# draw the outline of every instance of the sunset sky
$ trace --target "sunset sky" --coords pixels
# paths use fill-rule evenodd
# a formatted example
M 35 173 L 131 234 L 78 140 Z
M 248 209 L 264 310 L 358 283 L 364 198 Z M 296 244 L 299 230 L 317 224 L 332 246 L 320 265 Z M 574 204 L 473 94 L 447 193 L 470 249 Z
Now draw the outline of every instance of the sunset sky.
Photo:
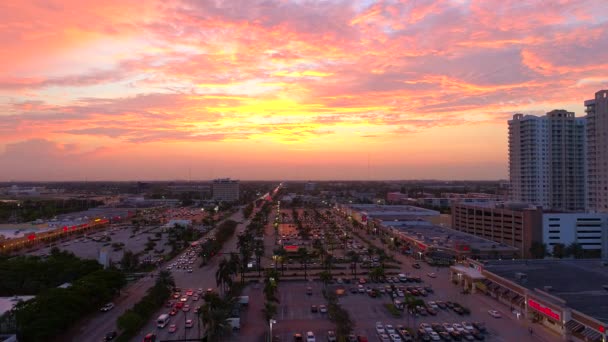
M 608 6 L 605 0 L 440 0 L 362 1 L 252 0 L 216 1 L 94 0 L 5 0 L 0 2 L 0 180 L 136 180 L 236 178 L 245 179 L 507 179 L 507 121 L 515 112 L 538 114 L 562 107 L 583 116 L 583 101 L 608 85 Z

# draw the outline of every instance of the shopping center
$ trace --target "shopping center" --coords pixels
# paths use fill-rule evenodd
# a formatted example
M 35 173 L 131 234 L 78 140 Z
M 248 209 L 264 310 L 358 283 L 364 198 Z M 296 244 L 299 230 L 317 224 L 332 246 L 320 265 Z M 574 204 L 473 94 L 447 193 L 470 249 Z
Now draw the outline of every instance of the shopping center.
M 519 319 L 525 319 L 533 323 L 541 324 L 562 337 L 564 341 L 606 341 L 606 328 L 608 324 L 608 264 L 599 260 L 495 260 L 482 263 L 468 260 L 450 268 L 451 281 L 472 293 L 484 293 L 500 302 Z

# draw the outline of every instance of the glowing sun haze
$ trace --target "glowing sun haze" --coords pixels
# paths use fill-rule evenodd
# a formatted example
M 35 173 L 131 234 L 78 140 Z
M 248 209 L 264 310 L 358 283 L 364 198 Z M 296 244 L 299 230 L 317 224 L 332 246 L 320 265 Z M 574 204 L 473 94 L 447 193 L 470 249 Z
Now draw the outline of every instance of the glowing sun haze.
M 119 180 L 202 179 L 224 176 L 245 179 L 494 179 L 507 177 L 507 120 L 516 112 L 540 114 L 559 107 L 583 115 L 583 101 L 608 85 L 608 7 L 605 0 L 566 0 L 538 1 L 508 0 L 396 0 L 376 1 L 236 0 L 232 1 L 76 0 L 0 1 L 0 180 Z

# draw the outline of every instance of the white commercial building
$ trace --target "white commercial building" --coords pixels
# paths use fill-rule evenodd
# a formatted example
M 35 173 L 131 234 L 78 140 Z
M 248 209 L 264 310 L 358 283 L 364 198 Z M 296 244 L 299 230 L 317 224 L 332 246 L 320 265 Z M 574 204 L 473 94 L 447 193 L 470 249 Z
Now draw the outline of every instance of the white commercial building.
M 544 213 L 542 218 L 543 226 L 543 241 L 547 246 L 549 251 L 552 251 L 554 245 L 559 244 L 566 246 L 576 243 L 586 250 L 597 250 L 602 252 L 602 257 L 608 257 L 608 233 L 608 214 L 596 213 Z
M 223 179 L 217 179 L 213 181 L 212 188 L 213 199 L 217 201 L 233 202 L 239 200 L 240 190 L 240 184 L 238 180 L 232 180 L 229 178 L 225 178 Z

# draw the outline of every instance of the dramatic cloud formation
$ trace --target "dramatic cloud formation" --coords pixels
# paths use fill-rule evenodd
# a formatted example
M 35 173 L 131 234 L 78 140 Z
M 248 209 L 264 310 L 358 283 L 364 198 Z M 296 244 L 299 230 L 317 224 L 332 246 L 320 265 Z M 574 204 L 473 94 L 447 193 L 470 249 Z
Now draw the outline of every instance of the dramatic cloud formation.
M 288 0 L 202 0 L 148 1 L 122 0 L 86 1 L 60 0 L 8 1 L 0 4 L 0 179 L 156 179 L 185 177 L 184 169 L 192 170 L 193 178 L 229 176 L 247 179 L 365 179 L 448 178 L 481 179 L 506 177 L 506 121 L 515 112 L 539 114 L 559 107 L 583 114 L 583 101 L 608 84 L 608 7 L 603 0 L 518 1 L 514 0 L 362 0 L 310 1 Z

